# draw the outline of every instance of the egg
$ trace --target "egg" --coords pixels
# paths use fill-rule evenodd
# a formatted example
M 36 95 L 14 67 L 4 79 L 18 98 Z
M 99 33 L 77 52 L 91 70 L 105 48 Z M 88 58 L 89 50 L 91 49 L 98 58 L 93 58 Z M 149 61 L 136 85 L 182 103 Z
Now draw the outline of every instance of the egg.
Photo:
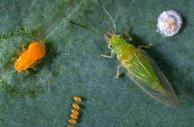
M 80 96 L 74 96 L 72 97 L 76 102 L 80 103 L 82 100 Z
M 79 113 L 77 110 L 73 109 L 71 109 L 71 113 L 74 114 L 76 114 L 78 117 Z
M 68 122 L 68 123 L 72 124 L 76 124 L 77 122 L 77 121 L 73 119 L 69 119 Z
M 73 102 L 72 105 L 73 108 L 77 110 L 80 110 L 80 106 L 76 103 Z

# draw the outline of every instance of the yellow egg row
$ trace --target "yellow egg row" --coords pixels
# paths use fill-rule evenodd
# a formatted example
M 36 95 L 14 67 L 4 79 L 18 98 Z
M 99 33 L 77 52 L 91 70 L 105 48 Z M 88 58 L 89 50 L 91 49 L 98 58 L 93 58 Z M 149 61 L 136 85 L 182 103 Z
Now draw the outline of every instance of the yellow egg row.
M 74 127 L 76 126 L 71 126 L 76 124 L 77 124 L 77 123 L 80 113 L 79 113 L 81 108 L 80 107 L 78 103 L 80 103 L 82 100 L 83 99 L 79 96 L 74 96 L 72 97 L 74 101 L 73 103 L 72 101 L 71 108 L 72 106 L 70 117 L 71 119 L 68 120 L 68 123 L 72 125 L 68 125 L 67 127 Z

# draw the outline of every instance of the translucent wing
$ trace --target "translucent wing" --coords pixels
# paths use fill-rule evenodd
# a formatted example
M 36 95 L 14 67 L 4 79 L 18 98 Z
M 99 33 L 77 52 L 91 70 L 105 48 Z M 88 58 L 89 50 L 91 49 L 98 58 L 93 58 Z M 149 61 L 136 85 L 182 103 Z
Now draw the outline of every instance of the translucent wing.
M 162 103 L 173 106 L 177 105 L 178 101 L 174 91 L 172 87 L 164 75 L 157 66 L 151 58 L 147 53 L 140 49 L 138 49 L 133 52 L 133 59 L 134 60 L 130 61 L 130 66 L 126 67 L 129 76 L 134 83 L 144 91 L 152 97 Z

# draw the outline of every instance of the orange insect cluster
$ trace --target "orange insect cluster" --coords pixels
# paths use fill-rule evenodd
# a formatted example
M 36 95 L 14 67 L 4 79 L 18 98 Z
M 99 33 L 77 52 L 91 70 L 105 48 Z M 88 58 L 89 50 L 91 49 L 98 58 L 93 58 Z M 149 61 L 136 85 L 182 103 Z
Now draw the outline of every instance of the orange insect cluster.
M 27 50 L 22 53 L 16 61 L 15 63 L 15 67 L 16 71 L 21 72 L 27 70 L 29 68 L 35 63 L 39 60 L 43 58 L 45 56 L 46 52 L 46 50 L 44 44 L 43 44 L 39 42 L 32 42 L 29 46 Z

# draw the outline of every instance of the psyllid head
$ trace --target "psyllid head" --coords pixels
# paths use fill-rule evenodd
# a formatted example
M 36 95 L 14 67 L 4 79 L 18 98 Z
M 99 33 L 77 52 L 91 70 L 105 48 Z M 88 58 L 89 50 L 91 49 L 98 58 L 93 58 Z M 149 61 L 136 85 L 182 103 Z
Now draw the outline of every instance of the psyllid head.
M 106 32 L 104 35 L 104 36 L 106 40 L 105 42 L 109 43 L 108 44 L 108 48 L 111 49 L 112 49 L 111 40 L 111 39 L 114 34 L 113 32 Z
M 119 35 L 114 33 L 115 32 L 106 32 L 108 33 L 104 33 L 106 34 L 104 35 L 106 40 L 108 44 L 108 48 L 110 49 L 114 49 L 115 47 L 119 47 L 117 46 L 119 45 L 123 42 L 124 38 Z
M 104 36 L 105 37 L 107 44 L 114 33 L 112 32 L 106 32 L 104 35 Z

